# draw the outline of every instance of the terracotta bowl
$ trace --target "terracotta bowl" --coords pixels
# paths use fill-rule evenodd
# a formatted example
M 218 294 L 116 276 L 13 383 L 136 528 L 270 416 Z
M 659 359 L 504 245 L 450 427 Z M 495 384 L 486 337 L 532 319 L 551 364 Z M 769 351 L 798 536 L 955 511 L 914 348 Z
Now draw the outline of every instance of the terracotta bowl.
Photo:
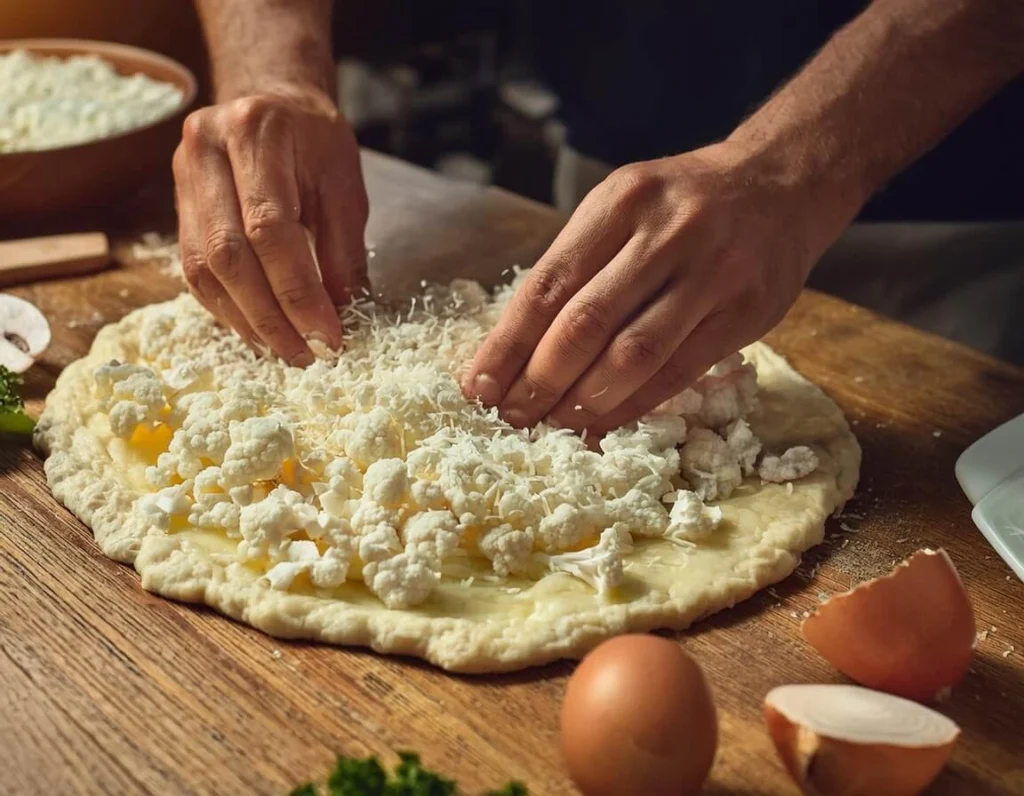
M 80 210 L 124 198 L 162 170 L 169 171 L 172 156 L 180 136 L 183 119 L 195 100 L 197 89 L 196 78 L 187 68 L 166 57 L 140 48 L 98 41 L 63 39 L 0 39 L 0 54 L 20 48 L 41 56 L 95 55 L 111 63 L 118 72 L 126 75 L 142 73 L 154 79 L 173 84 L 183 92 L 183 100 L 178 109 L 150 124 L 102 139 L 46 150 L 0 154 L 0 220 L 20 219 L 35 220 Z

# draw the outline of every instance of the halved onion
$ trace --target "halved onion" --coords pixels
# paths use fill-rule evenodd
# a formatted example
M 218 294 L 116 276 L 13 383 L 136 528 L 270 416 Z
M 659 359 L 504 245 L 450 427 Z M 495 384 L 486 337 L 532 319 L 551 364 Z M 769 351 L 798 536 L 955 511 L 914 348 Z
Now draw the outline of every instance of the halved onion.
M 789 685 L 773 689 L 765 699 L 764 712 L 770 735 L 789 774 L 804 791 L 822 796 L 906 796 L 919 793 L 937 776 L 947 761 L 960 732 L 956 724 L 941 714 L 913 701 L 852 685 Z

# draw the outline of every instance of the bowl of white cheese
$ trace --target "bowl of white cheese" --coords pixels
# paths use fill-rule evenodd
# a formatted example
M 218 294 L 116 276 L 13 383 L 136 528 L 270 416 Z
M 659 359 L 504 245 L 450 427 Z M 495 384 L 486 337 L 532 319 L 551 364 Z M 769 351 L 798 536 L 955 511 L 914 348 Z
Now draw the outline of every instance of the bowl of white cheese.
M 185 66 L 157 53 L 125 45 L 87 40 L 24 39 L 0 41 L 0 220 L 37 218 L 81 211 L 131 196 L 133 191 L 162 170 L 169 172 L 171 159 L 181 131 L 181 124 L 197 93 L 196 78 Z

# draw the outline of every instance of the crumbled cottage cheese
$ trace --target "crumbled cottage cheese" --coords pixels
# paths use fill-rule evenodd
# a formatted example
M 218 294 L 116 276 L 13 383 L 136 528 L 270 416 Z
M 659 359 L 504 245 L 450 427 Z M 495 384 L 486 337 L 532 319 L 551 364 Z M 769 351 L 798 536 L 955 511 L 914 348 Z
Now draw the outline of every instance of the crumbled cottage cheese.
M 180 107 L 185 97 L 175 85 L 154 80 L 142 74 L 122 76 L 107 62 L 96 56 L 38 57 L 21 49 L 0 56 L 0 153 L 50 149 L 104 138 L 149 124 L 167 116 Z
M 723 361 L 683 394 L 635 424 L 610 433 L 594 452 L 574 433 L 545 426 L 518 431 L 461 392 L 457 379 L 498 317 L 514 286 L 503 287 L 492 300 L 474 283 L 457 280 L 448 288 L 432 287 L 400 312 L 364 300 L 347 309 L 345 352 L 301 370 L 256 358 L 238 339 L 220 329 L 189 295 L 178 298 L 164 314 L 148 314 L 139 329 L 139 364 L 110 363 L 96 370 L 95 398 L 123 445 L 149 445 L 144 478 L 150 489 L 134 506 L 150 526 L 170 534 L 190 525 L 235 541 L 235 562 L 262 572 L 269 589 L 332 589 L 348 581 L 361 582 L 389 608 L 406 609 L 427 600 L 450 564 L 470 558 L 489 567 L 495 579 L 565 573 L 587 583 L 603 596 L 623 578 L 623 556 L 646 539 L 666 539 L 684 548 L 702 544 L 722 524 L 723 511 L 709 502 L 726 500 L 748 475 L 777 481 L 806 476 L 818 465 L 806 447 L 768 456 L 743 417 L 756 403 L 756 372 L 738 354 Z M 206 353 L 186 362 L 181 355 L 197 349 Z

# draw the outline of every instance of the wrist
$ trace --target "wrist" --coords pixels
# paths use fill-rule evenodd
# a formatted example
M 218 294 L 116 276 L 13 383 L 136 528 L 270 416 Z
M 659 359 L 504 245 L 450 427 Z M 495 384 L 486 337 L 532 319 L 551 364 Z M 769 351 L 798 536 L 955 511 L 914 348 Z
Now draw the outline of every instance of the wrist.
M 294 73 L 277 71 L 235 75 L 232 79 L 217 80 L 215 90 L 215 102 L 220 103 L 228 102 L 248 96 L 261 95 L 281 96 L 287 98 L 309 100 L 336 110 L 337 105 L 333 79 L 328 81 L 325 76 L 303 74 L 298 70 Z
M 747 167 L 762 175 L 778 187 L 801 216 L 807 220 L 808 245 L 816 260 L 854 219 L 876 189 L 854 158 L 837 147 L 832 151 L 824 142 L 796 131 L 768 131 L 753 124 L 755 117 L 731 133 L 726 142 L 742 150 Z

